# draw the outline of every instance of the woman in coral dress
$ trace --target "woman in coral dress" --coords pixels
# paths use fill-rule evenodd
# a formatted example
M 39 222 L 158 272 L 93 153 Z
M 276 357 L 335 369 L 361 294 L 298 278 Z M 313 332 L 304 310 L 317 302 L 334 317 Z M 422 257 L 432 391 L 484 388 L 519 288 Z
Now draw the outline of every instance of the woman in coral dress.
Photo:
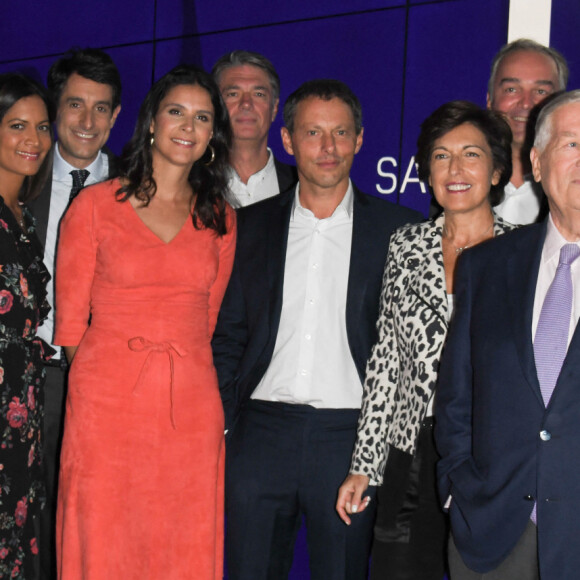
M 134 135 L 122 154 L 121 178 L 84 189 L 74 201 L 62 222 L 56 274 L 56 344 L 63 345 L 71 362 L 61 460 L 57 521 L 59 579 L 67 580 L 149 580 L 213 579 L 222 578 L 223 514 L 224 421 L 210 344 L 219 308 L 231 271 L 235 246 L 235 214 L 225 201 L 227 182 L 227 154 L 230 137 L 229 119 L 215 83 L 208 74 L 189 65 L 175 68 L 154 85 L 142 105 Z

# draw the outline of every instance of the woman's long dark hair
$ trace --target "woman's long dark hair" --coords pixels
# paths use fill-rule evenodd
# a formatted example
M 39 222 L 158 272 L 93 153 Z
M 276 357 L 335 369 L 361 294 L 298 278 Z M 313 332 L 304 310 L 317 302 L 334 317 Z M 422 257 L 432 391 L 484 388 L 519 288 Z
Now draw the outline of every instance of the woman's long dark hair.
M 52 135 L 52 124 L 55 119 L 55 108 L 47 90 L 38 82 L 29 77 L 19 73 L 5 73 L 0 75 L 0 123 L 10 108 L 23 98 L 37 96 L 42 100 L 47 110 L 48 117 L 51 127 L 51 137 Z M 34 175 L 25 177 L 19 195 L 21 201 L 26 202 L 39 195 L 44 184 L 52 172 L 52 148 L 47 154 L 38 172 Z
M 211 76 L 201 69 L 191 65 L 178 65 L 153 85 L 142 104 L 132 138 L 124 148 L 120 165 L 120 175 L 126 183 L 117 191 L 118 201 L 126 201 L 133 196 L 147 205 L 155 194 L 157 188 L 153 175 L 150 126 L 158 111 L 161 102 L 173 87 L 184 85 L 193 85 L 202 87 L 209 93 L 214 110 L 213 134 L 210 143 L 215 152 L 215 160 L 209 164 L 211 153 L 209 148 L 199 160 L 195 162 L 187 178 L 197 198 L 192 218 L 194 226 L 198 229 L 203 227 L 215 230 L 220 235 L 226 234 L 226 203 L 228 183 L 228 158 L 231 139 L 231 131 L 228 113 L 218 88 Z

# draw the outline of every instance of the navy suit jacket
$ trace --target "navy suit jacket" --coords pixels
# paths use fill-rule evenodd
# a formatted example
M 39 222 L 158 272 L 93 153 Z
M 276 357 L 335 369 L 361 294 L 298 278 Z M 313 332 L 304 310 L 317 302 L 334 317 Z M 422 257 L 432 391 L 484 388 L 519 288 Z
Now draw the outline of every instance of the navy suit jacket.
M 36 233 L 44 249 L 46 241 L 52 188 L 52 171 L 50 171 L 39 195 L 28 204 L 36 220 Z M 109 179 L 117 176 L 117 159 L 113 153 L 105 146 L 102 151 L 107 155 L 109 166 Z
M 274 158 L 274 162 L 279 186 L 279 193 L 283 193 L 292 187 L 296 184 L 298 179 L 296 167 L 292 165 L 286 164 Z
M 232 276 L 223 301 L 213 339 L 214 363 L 216 367 L 226 416 L 226 427 L 231 428 L 239 411 L 259 383 L 269 365 L 274 350 L 281 314 L 286 253 L 289 224 L 295 193 L 293 189 L 253 205 L 238 210 L 238 237 Z M 350 352 L 362 381 L 368 356 L 377 336 L 376 331 L 381 283 L 391 233 L 395 228 L 423 218 L 418 212 L 366 195 L 354 187 L 353 214 L 353 228 L 347 296 L 346 323 Z
M 436 442 L 442 457 L 438 469 L 442 501 L 451 494 L 450 518 L 455 542 L 467 566 L 480 573 L 496 568 L 514 547 L 526 527 L 535 501 L 537 501 L 538 549 L 542 580 L 578 579 L 580 567 L 578 540 L 580 536 L 580 332 L 576 329 L 549 405 L 544 405 L 536 372 L 532 340 L 532 318 L 536 285 L 547 221 L 511 232 L 465 252 L 458 264 L 456 283 L 456 307 L 441 365 L 436 403 Z

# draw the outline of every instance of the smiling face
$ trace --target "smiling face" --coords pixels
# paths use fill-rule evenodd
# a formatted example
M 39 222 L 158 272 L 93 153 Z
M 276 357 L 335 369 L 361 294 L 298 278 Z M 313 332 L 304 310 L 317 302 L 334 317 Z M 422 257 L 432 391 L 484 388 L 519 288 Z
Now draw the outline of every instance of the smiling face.
M 101 148 L 106 144 L 111 130 L 120 111 L 120 106 L 112 109 L 113 93 L 110 85 L 95 82 L 73 73 L 66 82 L 59 100 L 56 123 L 59 151 L 64 159 L 73 166 L 79 169 L 85 168 L 95 160 Z
M 580 102 L 563 105 L 554 111 L 548 121 L 550 125 L 550 139 L 541 152 L 535 147 L 531 151 L 531 156 L 534 179 L 541 183 L 548 199 L 550 209 L 554 222 L 566 239 L 575 241 L 577 233 L 572 223 L 580 220 Z
M 258 67 L 250 65 L 228 67 L 222 72 L 219 79 L 219 88 L 229 113 L 234 140 L 251 140 L 266 144 L 269 130 L 277 112 L 279 100 L 274 98 L 271 85 L 266 71 Z
M 295 157 L 301 188 L 307 188 L 314 192 L 328 189 L 347 190 L 349 175 L 354 158 L 362 146 L 363 130 L 357 135 L 353 113 L 349 106 L 339 98 L 324 100 L 317 97 L 308 97 L 297 104 L 294 120 L 294 129 L 292 135 L 285 126 L 282 130 L 282 139 L 285 150 Z
M 154 143 L 152 147 L 153 167 L 158 170 L 164 164 L 189 168 L 204 154 L 213 135 L 214 110 L 210 95 L 206 90 L 198 85 L 177 85 L 170 90 L 160 103 L 158 110 L 151 124 L 150 130 L 154 137 Z
M 487 104 L 489 108 L 502 114 L 508 123 L 512 132 L 514 145 L 521 147 L 525 141 L 527 120 L 531 109 L 559 88 L 558 70 L 554 61 L 548 55 L 535 51 L 516 51 L 507 55 L 500 63 L 494 80 L 493 91 L 493 96 L 488 95 Z
M 489 203 L 489 194 L 491 186 L 497 184 L 500 178 L 499 171 L 494 170 L 492 152 L 483 133 L 471 123 L 465 123 L 451 130 L 434 142 L 430 160 L 430 169 L 429 184 L 432 188 L 436 199 L 446 212 L 468 212 Z
M 45 104 L 39 96 L 34 95 L 20 99 L 7 111 L 0 124 L 0 183 L 16 178 L 30 176 L 36 174 L 51 146 L 50 122 Z

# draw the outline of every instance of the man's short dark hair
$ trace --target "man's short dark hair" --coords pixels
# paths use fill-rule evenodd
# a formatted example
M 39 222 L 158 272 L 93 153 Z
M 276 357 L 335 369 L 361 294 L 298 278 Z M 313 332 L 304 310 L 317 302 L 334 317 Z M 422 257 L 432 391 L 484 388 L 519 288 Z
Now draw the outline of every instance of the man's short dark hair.
M 362 108 L 359 99 L 347 85 L 341 81 L 332 79 L 316 79 L 304 83 L 288 97 L 284 106 L 283 116 L 285 125 L 290 134 L 294 132 L 294 123 L 297 105 L 302 101 L 311 97 L 315 97 L 327 101 L 336 98 L 340 99 L 351 109 L 353 116 L 357 135 L 359 135 L 362 129 Z
M 90 48 L 84 49 L 72 49 L 54 63 L 49 70 L 47 81 L 47 85 L 57 106 L 67 81 L 71 75 L 75 74 L 92 81 L 110 86 L 112 90 L 112 111 L 121 104 L 121 79 L 118 69 L 109 55 L 100 49 Z
M 220 78 L 223 72 L 232 67 L 242 66 L 247 65 L 256 67 L 265 71 L 267 75 L 272 89 L 273 103 L 280 98 L 280 79 L 271 61 L 261 54 L 254 52 L 242 50 L 236 50 L 223 55 L 215 64 L 212 70 L 212 74 L 218 85 L 220 84 Z
M 483 134 L 492 154 L 493 169 L 498 171 L 500 176 L 497 184 L 491 186 L 489 197 L 491 206 L 496 206 L 502 201 L 505 187 L 509 181 L 512 171 L 512 152 L 511 148 L 512 134 L 509 126 L 500 114 L 490 110 L 484 109 L 468 101 L 452 101 L 441 106 L 425 119 L 421 125 L 421 130 L 417 143 L 416 159 L 419 178 L 426 183 L 429 181 L 431 158 L 435 142 L 452 130 L 464 124 L 471 124 Z
M 488 84 L 488 92 L 490 100 L 493 101 L 493 95 L 495 80 L 497 75 L 497 71 L 502 61 L 507 55 L 518 51 L 525 52 L 538 52 L 552 59 L 556 66 L 558 75 L 559 85 L 555 90 L 565 90 L 568 81 L 569 71 L 566 60 L 562 54 L 553 48 L 545 46 L 533 40 L 523 38 L 511 42 L 503 46 L 495 56 L 492 62 L 490 76 Z

